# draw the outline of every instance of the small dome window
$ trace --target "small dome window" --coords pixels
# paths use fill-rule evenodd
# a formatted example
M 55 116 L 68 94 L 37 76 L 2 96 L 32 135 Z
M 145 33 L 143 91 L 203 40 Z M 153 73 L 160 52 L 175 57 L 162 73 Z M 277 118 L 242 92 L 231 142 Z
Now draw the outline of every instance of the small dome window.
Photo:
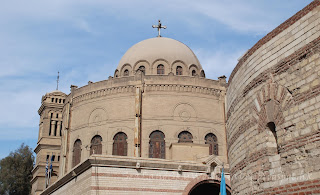
M 119 77 L 119 72 L 120 71 L 116 70 L 114 76 L 115 77 L 117 77 L 115 78 Z
M 164 65 L 161 64 L 157 66 L 157 74 L 159 75 L 163 75 L 165 73 L 164 69 Z
M 140 71 L 145 73 L 145 66 L 141 66 L 137 69 L 139 70 L 140 70 Z
M 192 70 L 192 76 L 196 76 L 197 74 L 196 75 L 196 70 Z
M 124 76 L 129 76 L 129 70 L 127 69 L 125 70 L 124 71 Z
M 199 76 L 204 78 L 205 76 L 205 72 L 202 70 L 200 74 L 201 75 Z
M 183 74 L 183 70 L 181 66 L 177 66 L 176 71 L 176 75 L 182 75 Z

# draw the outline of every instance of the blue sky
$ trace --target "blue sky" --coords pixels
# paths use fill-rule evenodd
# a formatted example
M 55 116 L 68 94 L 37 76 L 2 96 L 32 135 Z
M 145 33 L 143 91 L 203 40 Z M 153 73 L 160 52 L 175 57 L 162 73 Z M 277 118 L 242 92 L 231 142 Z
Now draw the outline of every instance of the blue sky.
M 0 9 L 0 68 L 0 104 L 2 109 L 0 113 L 0 158 L 7 156 L 10 152 L 18 148 L 23 141 L 34 149 L 37 143 L 39 118 L 37 111 L 41 103 L 41 96 L 56 89 L 56 74 L 60 70 L 60 90 L 69 94 L 71 84 L 83 87 L 89 80 L 94 82 L 106 79 L 113 74 L 123 54 L 134 44 L 145 39 L 154 37 L 158 34 L 151 26 L 161 19 L 163 24 L 167 26 L 167 30 L 162 30 L 162 35 L 181 41 L 190 47 L 196 54 L 206 73 L 206 78 L 215 79 L 222 75 L 229 76 L 239 57 L 265 35 L 312 1 L 310 0 L 212 0 L 169 0 L 154 1 L 148 0 L 103 0 L 73 0 L 37 1 L 33 0 L 23 1 L 2 1 Z

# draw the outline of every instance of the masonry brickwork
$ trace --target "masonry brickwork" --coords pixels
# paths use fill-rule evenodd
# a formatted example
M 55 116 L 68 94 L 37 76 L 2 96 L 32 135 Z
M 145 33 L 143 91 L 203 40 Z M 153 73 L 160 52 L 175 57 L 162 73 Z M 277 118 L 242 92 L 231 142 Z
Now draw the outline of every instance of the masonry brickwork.
M 231 75 L 227 92 L 227 138 L 232 190 L 234 194 L 318 194 L 320 189 L 320 168 L 319 164 L 320 160 L 320 48 L 320 1 L 316 0 L 264 37 L 242 57 Z

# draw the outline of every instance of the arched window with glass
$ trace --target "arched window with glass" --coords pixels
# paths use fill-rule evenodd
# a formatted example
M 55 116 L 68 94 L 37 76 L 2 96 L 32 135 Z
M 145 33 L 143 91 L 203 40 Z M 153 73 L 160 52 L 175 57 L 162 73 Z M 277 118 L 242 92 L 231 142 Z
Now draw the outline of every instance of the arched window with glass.
M 183 132 L 179 133 L 178 138 L 178 143 L 193 143 L 193 138 L 192 134 L 188 131 L 181 131 Z
M 149 158 L 160 158 L 165 159 L 165 136 L 163 132 L 158 130 L 156 130 L 151 133 L 149 137 L 150 138 L 149 145 Z
M 74 143 L 73 149 L 72 160 L 72 167 L 74 167 L 78 164 L 80 163 L 81 159 L 81 147 L 82 143 L 80 139 L 77 139 Z
M 125 156 L 127 156 L 127 146 L 128 148 L 127 139 L 127 135 L 125 134 L 126 133 L 120 132 L 116 134 L 113 139 L 113 148 L 112 155 Z
M 209 154 L 211 155 L 215 154 L 213 155 L 217 155 L 219 154 L 218 149 L 218 144 L 217 137 L 212 133 L 210 133 L 206 135 L 205 138 L 205 144 L 209 144 L 210 145 L 209 148 Z
M 165 65 L 161 64 L 157 66 L 157 74 L 160 75 L 166 74 L 165 73 L 164 66 Z
M 97 135 L 93 137 L 91 141 L 90 151 L 90 155 L 95 154 L 102 154 L 102 137 L 98 135 Z

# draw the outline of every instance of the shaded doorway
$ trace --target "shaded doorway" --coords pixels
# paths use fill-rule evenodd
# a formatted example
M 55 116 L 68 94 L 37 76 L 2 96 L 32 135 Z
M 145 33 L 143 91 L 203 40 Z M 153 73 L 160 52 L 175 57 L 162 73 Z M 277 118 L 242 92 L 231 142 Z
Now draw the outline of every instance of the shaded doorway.
M 212 182 L 206 181 L 207 182 L 202 182 L 196 185 L 189 193 L 189 195 L 219 195 L 220 191 L 220 187 L 219 183 Z M 231 194 L 227 186 L 227 195 L 231 195 Z

